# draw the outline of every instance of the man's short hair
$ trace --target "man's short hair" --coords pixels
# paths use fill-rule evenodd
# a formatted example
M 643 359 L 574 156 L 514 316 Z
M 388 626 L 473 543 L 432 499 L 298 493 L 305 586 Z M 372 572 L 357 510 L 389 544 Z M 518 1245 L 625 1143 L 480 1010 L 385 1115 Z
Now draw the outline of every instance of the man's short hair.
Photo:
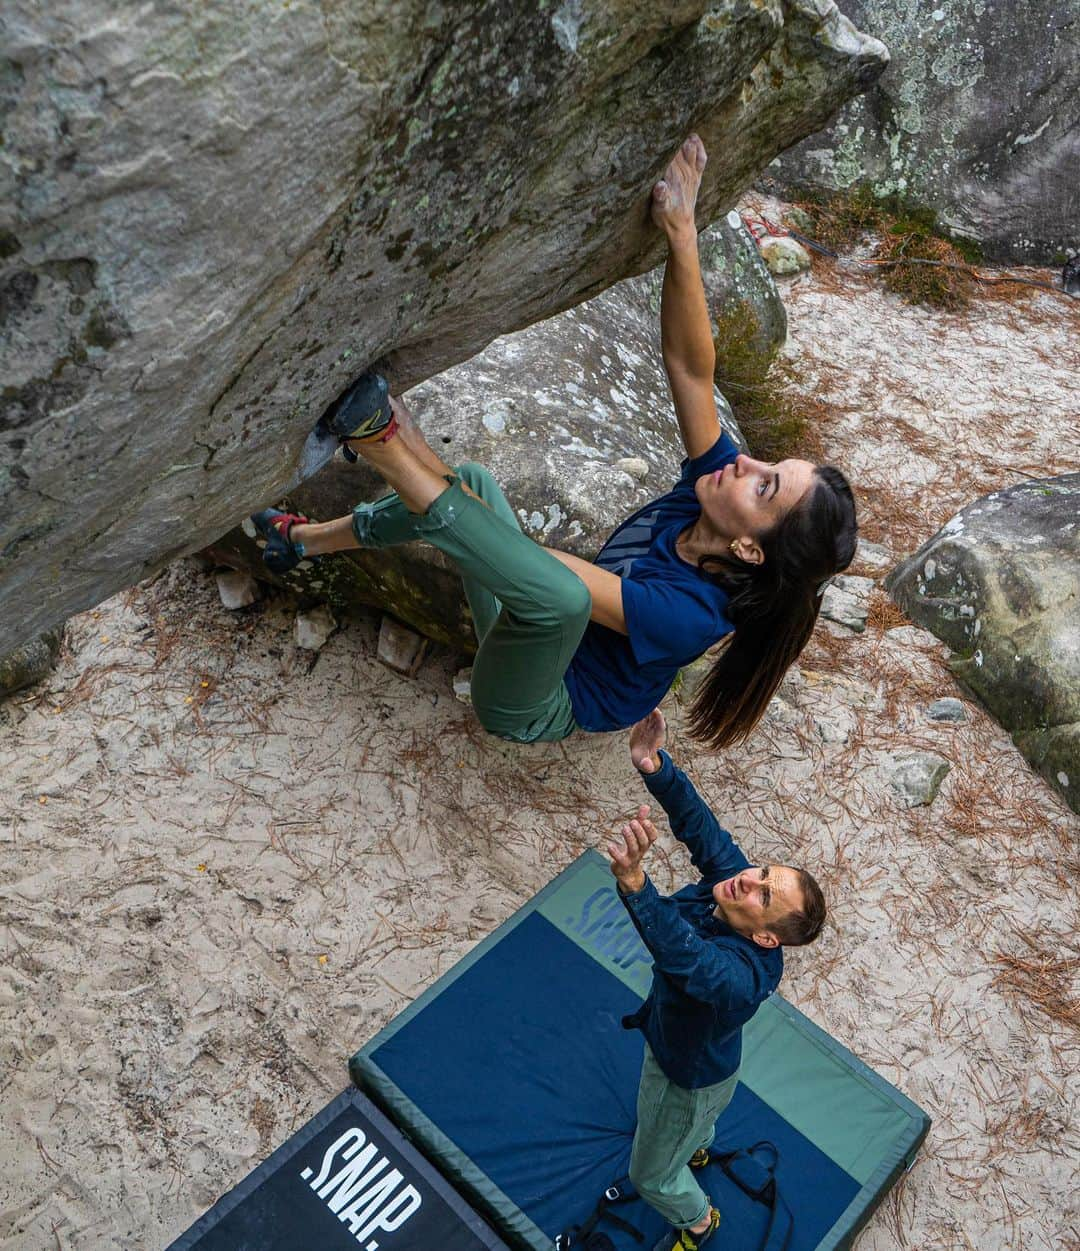
M 818 938 L 826 920 L 827 908 L 822 890 L 812 875 L 803 869 L 795 869 L 803 900 L 803 908 L 790 910 L 785 916 L 770 924 L 769 928 L 783 946 L 797 946 L 809 944 Z

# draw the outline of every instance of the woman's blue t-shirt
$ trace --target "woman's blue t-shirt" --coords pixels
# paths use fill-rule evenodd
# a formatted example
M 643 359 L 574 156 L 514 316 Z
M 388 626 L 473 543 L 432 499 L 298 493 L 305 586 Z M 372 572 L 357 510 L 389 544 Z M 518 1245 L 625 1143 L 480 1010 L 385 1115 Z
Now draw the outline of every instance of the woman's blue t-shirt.
M 725 432 L 706 453 L 683 462 L 680 479 L 672 490 L 638 510 L 612 533 L 594 563 L 620 576 L 627 635 L 590 622 L 565 676 L 576 724 L 587 731 L 609 731 L 629 726 L 653 710 L 669 689 L 679 669 L 693 661 L 734 628 L 725 615 L 727 596 L 711 579 L 678 555 L 675 546 L 680 533 L 698 518 L 701 510 L 693 487 L 697 479 L 733 461 L 739 450 Z

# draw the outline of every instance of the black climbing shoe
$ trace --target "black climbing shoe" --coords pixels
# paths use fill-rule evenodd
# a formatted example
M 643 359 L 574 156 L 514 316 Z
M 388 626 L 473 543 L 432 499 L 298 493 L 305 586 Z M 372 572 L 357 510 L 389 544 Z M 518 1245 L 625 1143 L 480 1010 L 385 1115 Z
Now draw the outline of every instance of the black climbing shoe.
M 321 424 L 341 442 L 345 458 L 355 463 L 356 455 L 346 444 L 346 440 L 359 440 L 386 441 L 393 437 L 398 427 L 391 407 L 388 384 L 381 375 L 369 370 L 354 382 L 321 419 Z
M 297 524 L 309 524 L 309 518 L 272 509 L 266 509 L 252 516 L 251 520 L 257 531 L 266 541 L 262 554 L 263 561 L 273 573 L 284 574 L 297 567 L 305 557 L 304 545 L 291 541 L 290 534 L 293 526 Z

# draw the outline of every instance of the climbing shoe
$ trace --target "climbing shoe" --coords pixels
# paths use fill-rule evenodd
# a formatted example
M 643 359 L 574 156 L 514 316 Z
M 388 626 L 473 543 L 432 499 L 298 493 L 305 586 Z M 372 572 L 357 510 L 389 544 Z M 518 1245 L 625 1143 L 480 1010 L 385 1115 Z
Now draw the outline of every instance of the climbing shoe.
M 671 1247 L 671 1251 L 696 1251 L 707 1243 L 718 1230 L 720 1223 L 720 1212 L 714 1207 L 710 1207 L 709 1223 L 706 1229 L 699 1233 L 694 1233 L 688 1229 L 678 1230 L 678 1235 Z
M 701 1169 L 707 1166 L 710 1161 L 710 1157 L 708 1149 L 704 1148 L 698 1148 L 693 1154 L 688 1162 L 690 1168 L 695 1169 Z
M 338 438 L 346 459 L 356 462 L 356 453 L 347 446 L 346 440 L 388 441 L 397 432 L 398 426 L 391 407 L 388 384 L 381 375 L 370 370 L 359 377 L 331 407 L 320 421 L 325 429 Z
M 309 524 L 309 519 L 304 516 L 271 509 L 266 509 L 250 517 L 256 529 L 266 542 L 262 555 L 265 564 L 274 574 L 284 574 L 295 568 L 306 557 L 303 544 L 293 542 L 290 537 L 292 527 L 297 524 Z

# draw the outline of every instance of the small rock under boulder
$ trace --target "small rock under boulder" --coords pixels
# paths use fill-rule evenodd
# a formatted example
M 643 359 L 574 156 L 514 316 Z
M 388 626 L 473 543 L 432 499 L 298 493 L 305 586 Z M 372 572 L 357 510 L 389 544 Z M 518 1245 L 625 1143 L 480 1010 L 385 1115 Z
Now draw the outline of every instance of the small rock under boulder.
M 231 611 L 237 611 L 249 606 L 257 601 L 259 597 L 258 583 L 248 571 L 227 569 L 216 572 L 216 582 L 222 606 Z
M 415 676 L 430 645 L 428 640 L 390 616 L 384 616 L 381 621 L 377 647 L 377 659 L 392 670 L 406 676 Z
M 328 608 L 321 605 L 311 610 L 297 614 L 294 625 L 294 638 L 298 648 L 317 652 L 322 648 L 336 627 L 336 621 Z
M 1024 483 L 981 498 L 959 513 L 887 578 L 887 586 L 897 603 L 916 622 L 933 632 L 953 650 L 949 666 L 1007 729 L 1023 754 L 1076 811 L 1080 811 L 1080 473 Z
M 472 667 L 464 667 L 456 672 L 452 681 L 452 687 L 455 698 L 460 702 L 467 705 L 471 705 L 471 685 Z
M 43 633 L 0 658 L 0 698 L 39 682 L 51 672 L 54 667 L 64 634 L 65 627 L 61 626 Z

